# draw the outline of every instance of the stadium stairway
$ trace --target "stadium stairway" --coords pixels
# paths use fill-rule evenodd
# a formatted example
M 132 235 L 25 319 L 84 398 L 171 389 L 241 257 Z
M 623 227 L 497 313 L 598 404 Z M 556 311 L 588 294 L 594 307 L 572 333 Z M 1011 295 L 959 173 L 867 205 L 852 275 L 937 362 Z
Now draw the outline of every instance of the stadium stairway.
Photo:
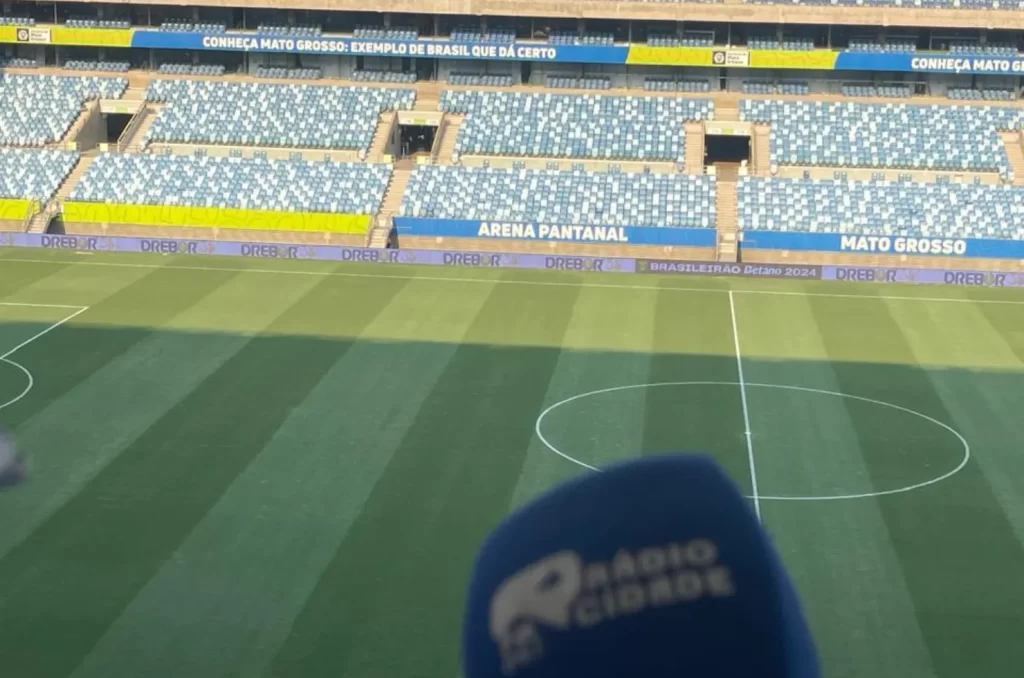
M 443 83 L 428 82 L 418 84 L 417 89 L 416 99 L 413 110 L 418 111 L 425 111 L 436 112 L 440 110 L 440 100 Z
M 61 184 L 54 197 L 44 205 L 42 210 L 30 219 L 27 230 L 30 233 L 42 234 L 46 232 L 52 218 L 60 212 L 60 205 L 69 198 L 74 188 L 84 175 L 87 169 L 98 156 L 98 151 L 92 150 L 81 154 L 78 161 L 71 171 Z
M 144 140 L 157 119 L 164 104 L 146 103 L 130 124 L 123 137 L 122 150 L 135 153 L 141 152 L 145 148 Z
M 770 125 L 764 124 L 754 124 L 753 129 L 752 169 L 752 173 L 756 176 L 770 176 L 771 160 L 770 146 L 771 130 Z
M 453 164 L 453 157 L 457 139 L 460 129 L 466 118 L 464 115 L 446 114 L 445 113 L 441 127 L 441 138 L 436 142 L 437 146 L 436 163 L 444 165 Z
M 705 141 L 703 124 L 699 122 L 690 122 L 685 124 L 685 148 L 684 169 L 687 174 L 704 174 L 705 150 Z
M 397 124 L 398 116 L 397 111 L 386 111 L 381 113 L 378 124 L 369 148 L 367 157 L 373 162 L 383 162 L 382 156 L 392 147 L 393 133 Z
M 1024 185 L 1024 132 L 1002 132 L 1001 136 L 1004 143 L 1009 161 L 1014 174 L 1013 185 Z
M 738 164 L 720 164 L 715 167 L 717 172 L 716 193 L 716 205 L 718 240 L 716 261 L 734 263 L 738 260 L 738 245 L 737 241 L 738 219 L 737 183 L 739 170 Z
M 375 219 L 373 227 L 368 235 L 368 246 L 380 248 L 386 247 L 389 236 L 393 227 L 393 216 L 398 213 L 403 197 L 412 175 L 413 163 L 409 160 L 401 160 L 395 164 L 381 203 L 381 208 Z

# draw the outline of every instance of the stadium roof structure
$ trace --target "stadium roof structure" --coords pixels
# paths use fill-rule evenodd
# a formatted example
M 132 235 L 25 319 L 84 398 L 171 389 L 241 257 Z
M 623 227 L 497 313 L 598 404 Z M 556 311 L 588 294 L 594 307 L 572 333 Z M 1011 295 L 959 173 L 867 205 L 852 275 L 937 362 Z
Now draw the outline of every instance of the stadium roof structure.
M 471 16 L 540 16 L 554 18 L 590 18 L 632 20 L 673 20 L 750 23 L 969 28 L 1024 30 L 1024 13 L 1018 9 L 948 9 L 889 7 L 814 6 L 803 4 L 771 5 L 745 3 L 740 0 L 726 0 L 720 3 L 670 2 L 647 2 L 635 0 L 378 0 L 372 9 L 382 13 L 436 14 Z M 246 0 L 245 5 L 252 8 L 293 9 L 366 12 L 369 8 L 363 0 Z M 204 0 L 200 5 L 234 7 L 237 3 L 226 0 Z M 181 0 L 151 0 L 146 4 L 181 6 Z M 136 0 L 108 0 L 109 4 L 141 4 Z

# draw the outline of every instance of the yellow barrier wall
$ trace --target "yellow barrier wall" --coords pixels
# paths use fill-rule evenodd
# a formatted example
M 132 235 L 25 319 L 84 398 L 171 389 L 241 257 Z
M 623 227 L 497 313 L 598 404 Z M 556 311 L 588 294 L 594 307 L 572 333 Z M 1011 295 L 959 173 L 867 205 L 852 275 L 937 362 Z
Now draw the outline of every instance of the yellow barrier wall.
M 73 202 L 66 202 L 63 206 L 63 219 L 71 223 L 104 224 L 134 224 L 151 226 L 204 227 L 211 228 L 292 231 L 310 231 L 346 234 L 367 234 L 371 221 L 370 215 L 319 213 L 300 213 L 185 206 L 131 205 Z
M 8 199 L 0 199 L 0 220 L 7 220 L 24 221 L 29 217 L 32 209 L 33 201 L 28 200 Z
M 35 27 L 30 40 L 18 40 L 18 29 L 25 29 L 29 27 L 0 26 L 0 43 L 45 44 L 67 46 L 124 47 L 130 47 L 133 39 L 134 29 L 114 29 L 72 28 L 56 25 L 40 25 Z

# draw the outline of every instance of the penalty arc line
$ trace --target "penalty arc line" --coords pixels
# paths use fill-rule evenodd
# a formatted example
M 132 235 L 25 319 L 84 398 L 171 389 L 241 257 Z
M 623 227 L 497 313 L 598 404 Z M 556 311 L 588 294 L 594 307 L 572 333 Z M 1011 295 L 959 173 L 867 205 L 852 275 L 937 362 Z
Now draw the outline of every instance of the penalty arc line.
M 739 383 L 744 424 L 744 429 L 751 481 L 751 495 L 754 505 L 755 512 L 760 522 L 761 518 L 761 511 L 752 438 L 746 389 L 746 381 L 744 376 L 734 295 L 730 290 L 729 295 L 730 311 Z
M 59 327 L 72 320 L 90 308 L 88 307 L 69 307 L 78 309 L 75 313 L 71 314 L 48 327 L 4 353 L 0 357 L 0 362 L 9 364 L 23 372 L 27 379 L 27 385 L 21 393 L 8 402 L 0 403 L 0 411 L 22 400 L 34 388 L 34 379 L 32 373 L 24 366 L 10 359 L 14 353 Z

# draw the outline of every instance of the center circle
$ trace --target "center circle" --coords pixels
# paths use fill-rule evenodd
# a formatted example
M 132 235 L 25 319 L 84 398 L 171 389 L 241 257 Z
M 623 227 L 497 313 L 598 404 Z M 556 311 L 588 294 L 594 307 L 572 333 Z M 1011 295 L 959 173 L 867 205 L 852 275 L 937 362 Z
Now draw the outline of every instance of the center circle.
M 962 458 L 956 466 L 927 480 L 890 489 L 871 492 L 817 496 L 795 495 L 784 495 L 778 496 L 758 494 L 758 500 L 791 501 L 812 501 L 858 499 L 898 494 L 926 487 L 945 480 L 959 472 L 969 462 L 971 453 L 969 444 L 962 434 L 947 424 L 921 412 L 896 404 L 872 398 L 823 389 L 780 384 L 721 381 L 677 381 L 634 384 L 594 390 L 578 394 L 557 402 L 543 410 L 535 422 L 535 434 L 545 447 L 559 456 L 588 470 L 597 471 L 601 469 L 571 456 L 551 443 L 543 432 L 543 421 L 553 412 L 571 403 L 608 393 L 644 389 L 687 386 L 731 386 L 748 389 L 770 389 L 785 390 L 851 400 L 886 408 L 913 416 L 941 428 L 956 438 L 962 448 Z

